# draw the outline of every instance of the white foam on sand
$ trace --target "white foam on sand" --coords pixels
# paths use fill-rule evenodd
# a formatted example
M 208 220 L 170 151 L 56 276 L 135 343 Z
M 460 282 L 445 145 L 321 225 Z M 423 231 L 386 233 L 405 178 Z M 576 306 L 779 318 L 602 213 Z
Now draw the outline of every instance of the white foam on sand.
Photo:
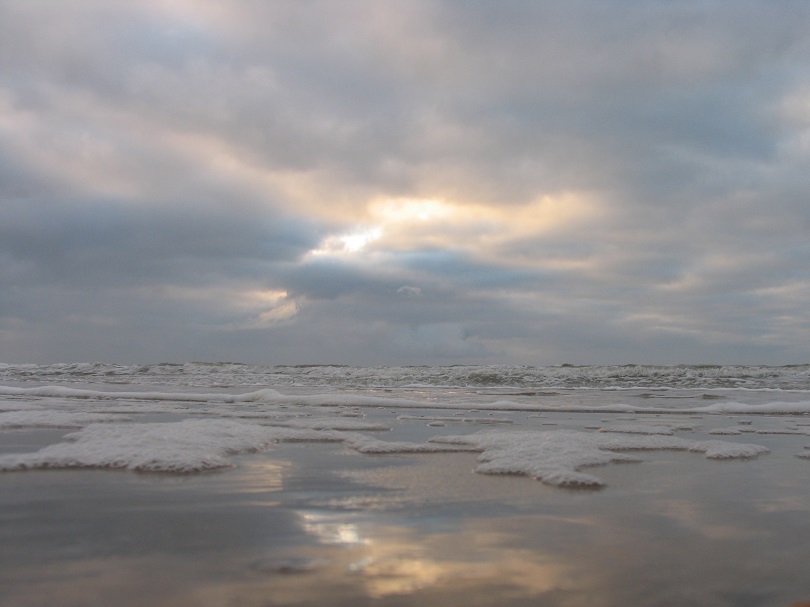
M 50 445 L 32 453 L 17 453 L 0 456 L 0 472 L 41 468 L 114 468 L 141 471 L 186 473 L 232 466 L 228 456 L 265 450 L 276 442 L 344 442 L 360 453 L 377 454 L 435 453 L 457 451 L 474 451 L 478 449 L 461 445 L 380 440 L 354 431 L 361 427 L 366 430 L 370 427 L 355 420 L 334 419 L 295 420 L 303 423 L 296 427 L 259 425 L 230 420 L 192 419 L 177 422 L 159 423 L 94 424 L 65 436 L 65 442 Z M 383 426 L 374 425 L 373 430 L 388 429 Z
M 120 415 L 69 411 L 39 410 L 12 411 L 0 413 L 0 429 L 47 428 L 80 428 L 93 423 L 115 422 L 130 421 L 130 417 Z
M 440 437 L 433 439 L 437 443 L 467 446 L 481 451 L 477 471 L 486 474 L 517 474 L 531 476 L 547 484 L 565 487 L 599 487 L 605 484 L 596 476 L 580 472 L 581 468 L 619 462 L 636 462 L 639 458 L 620 452 L 646 450 L 683 450 L 703 452 L 708 458 L 718 459 L 735 458 L 750 458 L 769 451 L 765 446 L 715 440 L 709 441 L 697 441 L 665 435 L 630 435 L 562 430 L 537 432 L 521 430 L 489 430 L 469 435 Z
M 209 420 L 205 419 L 162 423 L 95 424 L 66 436 L 66 442 L 50 445 L 32 453 L 11 454 L 0 456 L 0 470 L 6 471 L 39 468 L 118 468 L 141 471 L 164 472 L 192 472 L 231 466 L 228 456 L 240 453 L 260 451 L 277 441 L 318 441 L 341 440 L 328 433 L 319 431 L 269 427 L 228 420 Z
M 587 432 L 568 430 L 539 431 L 535 429 L 493 429 L 462 436 L 440 436 L 423 443 L 382 440 L 356 432 L 366 422 L 336 418 L 329 419 L 303 419 L 287 420 L 299 427 L 271 426 L 225 419 L 193 419 L 164 423 L 96 423 L 66 436 L 64 442 L 50 445 L 32 453 L 17 453 L 0 456 L 0 470 L 8 471 L 38 468 L 113 468 L 158 472 L 192 472 L 231 466 L 229 457 L 241 453 L 261 451 L 278 441 L 320 441 L 343 442 L 361 454 L 398 454 L 467 451 L 480 452 L 477 471 L 486 474 L 518 474 L 531 476 L 551 485 L 566 487 L 598 487 L 604 484 L 598 477 L 581 472 L 582 468 L 616 462 L 639 461 L 638 457 L 621 452 L 659 449 L 700 451 L 710 458 L 749 458 L 767 452 L 767 448 L 757 445 L 716 440 L 696 441 L 664 434 L 633 434 L 614 432 Z
M 500 427 L 461 436 L 439 436 L 423 443 L 381 440 L 361 433 L 391 430 L 388 425 L 366 420 L 358 407 L 403 406 L 424 409 L 464 409 L 452 417 L 400 415 L 398 420 L 439 423 L 510 424 L 512 420 L 478 411 L 530 409 L 549 411 L 642 412 L 640 408 L 617 404 L 604 407 L 547 407 L 540 403 L 518 404 L 507 401 L 477 405 L 429 402 L 349 394 L 284 395 L 270 388 L 239 395 L 171 392 L 104 392 L 51 386 L 42 388 L 0 387 L 0 396 L 46 398 L 35 406 L 21 402 L 18 410 L 0 411 L 0 429 L 48 427 L 82 429 L 66 436 L 64 441 L 30 453 L 13 453 L 0 456 L 0 471 L 51 468 L 99 467 L 161 472 L 190 472 L 231 466 L 234 454 L 265 450 L 278 441 L 340 441 L 362 454 L 399 454 L 462 451 L 479 452 L 478 472 L 489 474 L 516 474 L 532 476 L 547 484 L 564 487 L 599 487 L 605 483 L 597 476 L 583 472 L 584 468 L 616 462 L 640 461 L 627 451 L 658 450 L 698 451 L 713 459 L 754 457 L 768 451 L 764 446 L 719 440 L 694 440 L 673 436 L 676 431 L 695 429 L 690 424 L 648 422 L 623 415 L 593 431 Z M 655 410 L 669 413 L 698 412 L 706 414 L 804 413 L 810 411 L 809 401 L 798 403 L 770 403 L 763 405 L 719 403 L 688 410 Z M 119 423 L 131 418 L 109 412 L 115 410 L 137 413 L 142 405 L 145 410 L 200 415 L 207 417 L 160 423 Z M 771 430 L 754 430 L 761 433 L 810 434 L 810 427 L 785 426 Z M 338 407 L 338 412 L 330 417 L 310 417 L 311 407 Z M 253 421 L 234 419 L 231 415 L 256 417 Z M 288 414 L 283 411 L 298 405 L 307 405 Z M 49 409 L 40 408 L 46 401 Z

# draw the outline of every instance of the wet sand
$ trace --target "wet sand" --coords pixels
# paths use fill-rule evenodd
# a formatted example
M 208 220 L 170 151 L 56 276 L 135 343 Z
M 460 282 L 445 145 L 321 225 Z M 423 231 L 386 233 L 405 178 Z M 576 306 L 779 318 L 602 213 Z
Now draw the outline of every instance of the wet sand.
M 186 606 L 361 605 L 496 605 L 603 606 L 626 605 L 785 606 L 810 600 L 810 490 L 808 461 L 794 456 L 810 443 L 808 436 L 766 435 L 742 438 L 768 446 L 772 452 L 753 460 L 711 461 L 696 452 L 646 451 L 640 463 L 609 465 L 593 469 L 608 485 L 599 490 L 573 490 L 547 486 L 526 477 L 474 474 L 474 453 L 367 456 L 339 444 L 283 444 L 267 452 L 236 457 L 234 469 L 190 475 L 146 474 L 107 470 L 40 470 L 0 474 L 0 604 L 4 607 Z M 587 428 L 599 423 L 598 415 L 548 415 L 533 422 L 544 427 Z M 386 439 L 419 440 L 437 431 L 422 421 L 402 421 Z M 54 431 L 5 431 L 5 450 L 26 449 Z

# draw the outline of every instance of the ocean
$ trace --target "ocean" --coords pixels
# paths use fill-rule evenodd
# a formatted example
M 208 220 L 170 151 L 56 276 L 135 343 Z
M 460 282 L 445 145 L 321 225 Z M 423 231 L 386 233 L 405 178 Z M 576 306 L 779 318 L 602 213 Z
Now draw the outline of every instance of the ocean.
M 355 367 L 327 365 L 272 366 L 219 363 L 129 365 L 84 363 L 44 365 L 0 364 L 0 606 L 77 605 L 496 605 L 798 605 L 810 600 L 810 582 L 805 571 L 810 552 L 810 365 L 772 367 L 707 365 Z

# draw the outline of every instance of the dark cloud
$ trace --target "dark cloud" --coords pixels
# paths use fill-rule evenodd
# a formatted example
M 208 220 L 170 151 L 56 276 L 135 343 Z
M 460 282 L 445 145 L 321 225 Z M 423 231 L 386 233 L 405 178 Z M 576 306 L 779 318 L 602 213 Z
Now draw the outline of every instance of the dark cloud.
M 24 199 L 7 202 L 0 213 L 0 254 L 30 267 L 30 280 L 61 284 L 68 287 L 133 286 L 153 284 L 193 284 L 217 278 L 262 278 L 262 265 L 293 261 L 318 243 L 318 233 L 303 220 L 275 216 L 271 214 L 245 217 L 224 207 L 177 203 L 152 208 L 109 201 L 80 201 L 63 198 L 49 201 Z

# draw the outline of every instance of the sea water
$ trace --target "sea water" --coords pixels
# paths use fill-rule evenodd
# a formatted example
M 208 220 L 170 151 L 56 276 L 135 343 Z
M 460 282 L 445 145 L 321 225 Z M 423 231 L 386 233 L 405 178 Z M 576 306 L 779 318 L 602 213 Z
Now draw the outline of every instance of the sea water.
M 549 367 L 481 366 L 372 368 L 188 363 L 132 366 L 98 364 L 0 365 L 0 605 L 290 605 L 427 604 L 456 605 L 790 605 L 810 601 L 810 582 L 806 573 L 810 541 L 810 366 L 772 367 L 677 366 Z

